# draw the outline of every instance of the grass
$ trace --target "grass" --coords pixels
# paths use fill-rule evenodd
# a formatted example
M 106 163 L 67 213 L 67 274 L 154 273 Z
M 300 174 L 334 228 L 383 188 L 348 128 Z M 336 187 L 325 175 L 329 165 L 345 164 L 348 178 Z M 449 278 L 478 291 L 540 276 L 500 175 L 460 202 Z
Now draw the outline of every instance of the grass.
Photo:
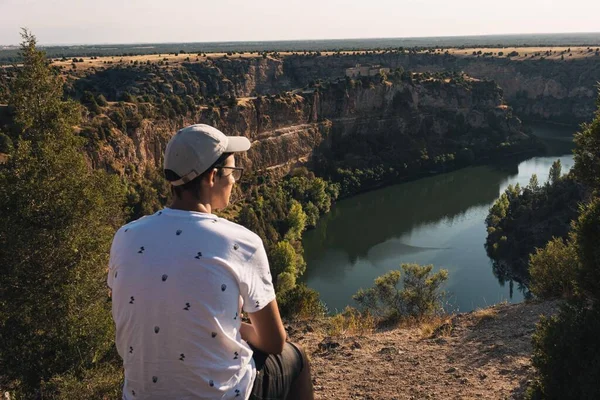
M 347 307 L 343 312 L 328 318 L 326 322 L 326 335 L 333 337 L 360 336 L 370 333 L 374 330 L 376 323 L 375 318 L 368 313 L 362 313 L 351 307 Z
M 496 309 L 492 307 L 487 308 L 479 309 L 473 311 L 472 315 L 476 321 L 476 323 L 480 323 L 486 321 L 491 320 L 496 318 L 498 313 Z
M 451 317 L 446 315 L 447 316 L 434 316 L 422 321 L 420 326 L 422 338 L 443 337 L 448 336 L 452 333 L 453 325 L 452 327 Z

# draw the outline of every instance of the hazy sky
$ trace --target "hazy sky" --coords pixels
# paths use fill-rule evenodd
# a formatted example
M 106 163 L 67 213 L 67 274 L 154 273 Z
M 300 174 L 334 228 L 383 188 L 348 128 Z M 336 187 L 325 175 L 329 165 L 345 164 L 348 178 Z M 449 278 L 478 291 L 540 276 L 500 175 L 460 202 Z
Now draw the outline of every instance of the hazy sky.
M 37 36 L 39 44 L 112 43 L 273 40 L 307 39 L 397 37 L 468 35 L 511 33 L 600 32 L 600 0 L 594 0 L 394 0 L 211 0 L 0 0 L 0 44 L 16 44 L 20 42 L 20 27 L 27 27 Z

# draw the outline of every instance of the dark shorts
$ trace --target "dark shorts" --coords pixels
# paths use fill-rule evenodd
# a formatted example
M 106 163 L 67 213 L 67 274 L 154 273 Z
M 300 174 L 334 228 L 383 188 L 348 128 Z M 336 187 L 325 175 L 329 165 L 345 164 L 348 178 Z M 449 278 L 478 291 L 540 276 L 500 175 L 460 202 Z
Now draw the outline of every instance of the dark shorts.
M 257 375 L 254 383 L 250 400 L 284 400 L 287 396 L 294 380 L 299 376 L 303 369 L 304 363 L 301 351 L 293 344 L 286 342 L 282 353 L 277 355 L 269 355 L 255 349 L 253 356 L 257 371 Z

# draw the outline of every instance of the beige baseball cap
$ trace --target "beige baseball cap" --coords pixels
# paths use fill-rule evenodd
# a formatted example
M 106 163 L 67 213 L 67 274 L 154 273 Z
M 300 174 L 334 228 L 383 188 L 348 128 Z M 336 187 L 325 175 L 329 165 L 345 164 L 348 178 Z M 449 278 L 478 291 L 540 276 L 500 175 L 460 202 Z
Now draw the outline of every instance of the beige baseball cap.
M 251 146 L 250 142 L 246 137 L 240 136 L 227 136 L 217 129 L 211 126 L 204 124 L 195 124 L 179 130 L 169 141 L 165 150 L 164 165 L 164 170 L 171 170 L 182 178 L 169 182 L 174 186 L 182 185 L 192 180 L 204 172 L 217 161 L 220 156 L 225 153 L 247 151 Z

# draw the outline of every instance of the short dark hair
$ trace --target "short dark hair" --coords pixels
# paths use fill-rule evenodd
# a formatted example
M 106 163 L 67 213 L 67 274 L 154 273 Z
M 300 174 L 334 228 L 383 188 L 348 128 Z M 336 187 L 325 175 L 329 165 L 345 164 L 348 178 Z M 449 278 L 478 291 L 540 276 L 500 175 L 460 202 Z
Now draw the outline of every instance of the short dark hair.
M 227 158 L 234 153 L 223 153 L 207 170 L 192 180 L 182 185 L 176 186 L 171 186 L 173 194 L 179 198 L 182 198 L 183 192 L 187 191 L 191 193 L 196 199 L 200 199 L 201 183 L 206 176 L 208 176 L 213 169 L 223 166 Z M 164 169 L 165 178 L 170 182 L 177 180 L 181 178 L 177 173 L 169 169 Z M 222 176 L 223 171 L 221 169 L 217 171 L 218 176 Z

